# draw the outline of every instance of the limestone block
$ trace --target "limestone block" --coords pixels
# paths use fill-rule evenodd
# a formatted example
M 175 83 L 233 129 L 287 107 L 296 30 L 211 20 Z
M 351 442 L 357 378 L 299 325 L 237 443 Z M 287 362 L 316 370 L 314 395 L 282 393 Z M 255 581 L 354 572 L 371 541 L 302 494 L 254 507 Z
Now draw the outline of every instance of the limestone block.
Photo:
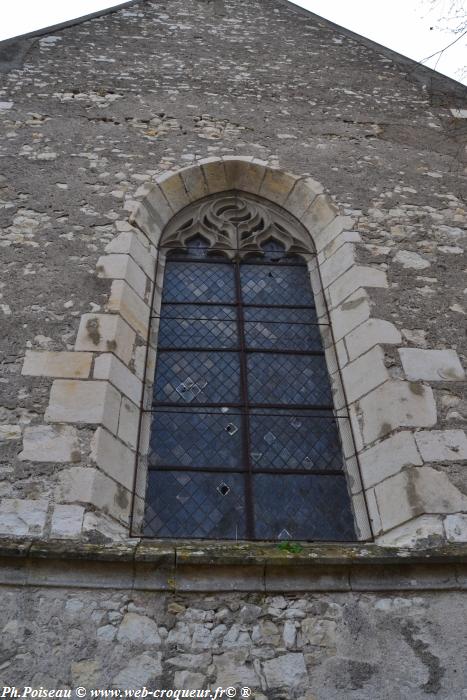
M 93 354 L 85 352 L 61 352 L 37 351 L 27 350 L 22 370 L 22 375 L 33 376 L 42 376 L 62 378 L 86 378 L 89 376 Z
M 12 440 L 17 440 L 21 439 L 21 426 L 12 424 L 2 424 L 0 427 L 0 443 L 5 442 Z
M 100 663 L 96 660 L 92 659 L 87 659 L 77 662 L 73 662 L 71 665 L 71 673 L 73 685 L 77 686 L 94 687 L 98 686 L 102 671 Z
M 363 422 L 363 436 L 365 444 L 369 445 L 376 440 L 401 427 L 429 427 L 435 425 L 437 420 L 436 404 L 431 388 L 418 384 L 395 380 L 387 382 L 370 393 L 358 402 Z
M 264 662 L 263 669 L 268 688 L 297 688 L 308 683 L 308 677 L 304 657 L 302 653 L 289 653 Z
M 66 537 L 78 537 L 81 533 L 85 511 L 84 507 L 75 505 L 58 505 L 54 507 L 51 525 L 51 536 L 59 538 Z
M 362 452 L 359 456 L 363 481 L 366 488 L 372 486 L 397 473 L 407 466 L 417 466 L 423 463 L 417 449 L 413 433 L 407 431 L 403 431 L 393 435 L 372 447 Z
M 394 262 L 398 263 L 405 268 L 414 269 L 420 270 L 428 267 L 432 264 L 417 253 L 411 251 L 399 250 L 394 258 Z
M 115 356 L 109 353 L 101 354 L 96 360 L 94 367 L 94 376 L 96 379 L 107 380 L 135 404 L 140 404 L 142 393 L 142 381 L 135 375 Z
M 40 500 L 2 499 L 0 502 L 0 533 L 19 536 L 26 535 L 42 535 L 45 526 L 48 507 L 48 501 Z
M 320 183 L 309 177 L 305 178 L 301 178 L 295 182 L 293 188 L 289 193 L 283 205 L 285 209 L 299 219 L 303 216 L 305 212 L 311 205 L 317 196 L 323 193 L 324 189 Z
M 462 430 L 438 430 L 434 431 L 420 431 L 415 433 L 415 439 L 423 459 L 425 462 L 448 461 L 450 462 L 467 460 L 467 438 L 466 433 Z
M 397 344 L 401 342 L 401 334 L 393 324 L 384 320 L 371 318 L 351 332 L 345 337 L 345 343 L 350 360 L 357 358 L 369 349 L 378 344 Z
M 236 157 L 223 156 L 226 180 L 228 184 L 228 189 L 233 189 L 250 193 L 258 194 L 266 171 L 267 164 L 260 161 L 254 162 L 254 159 L 249 157 L 240 159 Z
M 458 490 L 449 480 L 448 475 L 429 467 L 415 467 L 401 472 L 379 484 L 375 488 L 375 493 L 382 524 L 383 530 L 387 531 L 422 514 L 450 513 L 467 510 L 467 497 Z
M 76 429 L 69 426 L 60 425 L 56 426 L 46 425 L 35 425 L 24 428 L 23 444 L 23 450 L 17 457 L 23 461 L 29 460 L 35 462 L 79 462 L 81 457 L 78 439 L 78 435 Z
M 248 649 L 240 647 L 231 651 L 227 651 L 221 654 L 214 656 L 213 660 L 217 674 L 215 685 L 226 688 L 236 686 L 240 683 L 242 686 L 255 687 L 259 685 L 259 680 L 253 668 L 246 666 L 246 662 L 248 658 Z
M 125 615 L 119 627 L 117 636 L 118 642 L 128 643 L 143 644 L 149 646 L 160 646 L 161 642 L 161 638 L 159 634 L 157 624 L 150 618 L 146 616 L 130 612 Z
M 357 290 L 338 306 L 331 310 L 330 314 L 335 340 L 338 341 L 359 326 L 369 318 L 371 310 L 368 296 L 364 290 Z
M 169 172 L 157 178 L 157 184 L 165 196 L 170 206 L 174 212 L 177 212 L 191 203 L 189 198 L 183 181 L 179 173 Z
M 300 178 L 282 170 L 267 168 L 265 175 L 260 187 L 259 195 L 264 197 L 271 201 L 275 202 L 280 205 L 282 205 L 292 191 L 295 184 Z
M 422 515 L 400 526 L 393 529 L 389 532 L 376 538 L 376 543 L 381 546 L 412 547 L 418 544 L 426 542 L 428 546 L 430 543 L 439 542 L 444 539 L 443 520 L 442 516 L 434 515 Z
M 304 619 L 301 625 L 302 631 L 303 642 L 308 645 L 324 647 L 335 647 L 336 643 L 336 629 L 337 625 L 334 620 L 319 619 L 312 617 Z
M 211 194 L 228 190 L 229 186 L 227 180 L 223 160 L 213 157 L 199 160 L 197 163 L 202 169 L 206 180 L 209 193 Z
M 366 489 L 366 501 L 368 509 L 368 515 L 371 522 L 372 530 L 375 536 L 382 532 L 382 526 L 381 519 L 376 498 L 375 491 L 372 487 L 372 489 Z
M 162 653 L 151 654 L 144 652 L 145 653 L 133 657 L 125 668 L 116 675 L 112 681 L 112 686 L 123 691 L 128 690 L 138 690 L 148 685 L 150 680 L 158 676 L 162 673 Z
M 338 214 L 338 210 L 326 195 L 321 194 L 317 196 L 301 218 L 301 221 L 310 233 L 313 239 L 319 236 L 319 233 L 335 219 Z
M 167 222 L 172 218 L 173 214 L 163 194 L 158 189 L 159 197 L 161 202 L 159 211 L 155 208 L 153 200 L 156 198 L 152 191 L 143 201 L 135 206 L 130 215 L 129 222 L 139 228 L 156 247 L 159 244 L 161 233 Z M 168 214 L 161 210 L 163 206 Z
M 327 259 L 320 265 L 320 269 L 324 288 L 328 287 L 345 272 L 355 264 L 355 254 L 354 245 L 350 243 L 346 243 L 339 248 L 331 257 Z
M 342 230 L 334 235 L 334 236 L 320 252 L 320 255 L 323 255 L 325 260 L 329 258 L 345 243 L 356 243 L 361 242 L 362 239 L 360 234 L 356 231 L 350 230 Z M 336 219 L 319 235 L 320 240 L 326 233 L 332 229 L 337 229 L 337 225 L 341 219 L 347 221 L 349 217 L 336 217 Z
M 137 264 L 151 280 L 154 280 L 157 252 L 153 245 L 149 245 L 147 240 L 136 228 L 129 231 L 123 231 L 106 246 L 105 251 L 109 253 L 130 255 Z
M 125 280 L 142 299 L 146 299 L 146 294 L 148 279 L 143 271 L 129 255 L 119 254 L 108 254 L 99 258 L 96 267 L 98 273 L 98 277 Z
M 131 506 L 131 492 L 95 468 L 71 467 L 60 472 L 57 479 L 57 486 L 55 490 L 55 502 L 60 503 L 74 503 L 91 504 L 105 513 L 123 522 L 128 523 Z
M 341 237 L 344 231 L 352 228 L 353 222 L 351 218 L 347 216 L 336 216 L 328 225 L 318 232 L 311 232 L 317 252 L 325 254 L 326 259 L 343 243 L 338 244 L 337 242 Z M 360 240 L 360 236 L 353 231 L 351 236 L 345 236 L 351 241 Z
M 49 403 L 45 416 L 46 421 L 64 423 L 102 424 L 115 434 L 117 431 L 121 397 L 119 393 L 108 382 L 102 381 L 55 380 L 52 386 Z
M 384 353 L 380 347 L 376 346 L 360 357 L 347 365 L 342 371 L 343 380 L 349 402 L 353 402 L 390 378 L 384 362 Z
M 136 449 L 138 440 L 139 418 L 140 412 L 138 407 L 130 401 L 123 397 L 121 405 L 118 429 L 118 438 L 131 447 L 131 448 Z
M 401 348 L 399 352 L 406 377 L 410 380 L 455 381 L 461 380 L 465 378 L 465 373 L 461 365 L 456 351 L 448 349 L 442 350 L 430 350 L 415 348 Z
M 458 513 L 456 514 L 448 515 L 444 521 L 444 525 L 447 539 L 451 542 L 459 542 L 463 543 L 467 542 L 467 514 Z
M 122 317 L 141 337 L 146 338 L 149 325 L 150 313 L 150 308 L 131 288 L 128 284 L 122 280 L 115 280 L 112 284 L 110 297 L 106 308 L 109 311 L 118 312 Z M 125 363 L 129 362 L 116 352 L 116 353 Z
M 129 490 L 133 489 L 135 464 L 135 453 L 114 437 L 109 432 L 102 428 L 98 428 L 92 440 L 92 446 L 91 457 L 104 472 L 115 480 L 122 484 Z
M 84 314 L 81 318 L 81 320 L 75 345 L 75 350 L 91 350 L 95 352 L 114 352 L 126 365 L 130 361 L 136 336 L 134 332 L 122 318 L 115 314 Z M 123 285 L 123 282 L 117 281 L 111 285 Z M 133 291 L 134 296 L 138 298 Z
M 354 292 L 358 289 L 363 287 L 370 288 L 388 288 L 388 282 L 386 273 L 376 268 L 360 266 L 354 265 L 338 278 L 328 289 L 331 305 L 336 306 Z
M 204 177 L 203 169 L 197 165 L 193 167 L 183 168 L 179 173 L 183 181 L 184 187 L 191 202 L 196 201 L 210 194 L 207 183 Z

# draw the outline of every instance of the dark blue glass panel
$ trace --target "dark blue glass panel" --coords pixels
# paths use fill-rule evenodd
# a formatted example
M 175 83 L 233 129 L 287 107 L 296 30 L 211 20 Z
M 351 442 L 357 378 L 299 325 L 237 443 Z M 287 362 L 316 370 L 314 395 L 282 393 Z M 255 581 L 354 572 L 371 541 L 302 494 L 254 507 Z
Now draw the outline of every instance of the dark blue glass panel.
M 229 539 L 244 539 L 246 535 L 245 526 L 244 477 L 239 474 L 218 474 L 198 472 L 161 472 L 149 471 L 144 535 L 153 537 Z
M 234 307 L 187 305 L 173 305 L 163 304 L 161 312 L 161 318 L 159 330 L 158 341 L 160 347 L 198 347 L 218 349 L 238 347 L 239 343 L 237 330 L 236 311 Z
M 345 476 L 303 475 L 256 475 L 253 477 L 256 527 L 256 538 L 269 540 L 308 540 L 349 541 L 356 540 Z
M 282 266 L 247 264 L 241 267 L 241 283 L 243 302 L 247 304 L 288 305 L 313 305 L 313 299 L 309 279 L 309 274 L 306 267 Z
M 200 408 L 187 411 L 158 411 L 153 413 L 148 461 L 150 466 L 168 466 L 194 468 L 226 468 L 237 469 L 241 467 L 242 422 L 240 415 L 229 415 L 229 411 L 210 409 L 210 413 L 200 412 Z
M 248 377 L 248 390 L 250 403 L 299 404 L 306 404 L 328 406 L 332 406 L 332 396 L 324 356 L 283 355 L 275 354 L 252 353 L 247 357 Z
M 163 302 L 192 302 L 235 303 L 236 297 L 234 279 L 234 270 L 233 265 L 218 263 L 175 262 L 169 260 L 166 265 L 164 279 Z
M 246 307 L 244 311 L 246 344 L 249 349 L 264 349 L 312 351 L 322 351 L 322 346 L 320 328 L 317 323 L 314 309 L 291 309 L 251 307 Z
M 240 376 L 239 355 L 234 352 L 209 352 L 179 351 L 169 352 L 159 351 L 157 360 L 154 395 L 155 401 L 169 401 L 182 404 L 211 403 L 237 403 L 240 399 Z
M 252 465 L 255 472 L 263 469 L 292 470 L 342 470 L 342 454 L 335 420 L 333 414 L 314 414 L 309 412 L 271 411 L 267 414 L 263 409 L 261 412 L 252 411 L 250 415 L 250 438 Z

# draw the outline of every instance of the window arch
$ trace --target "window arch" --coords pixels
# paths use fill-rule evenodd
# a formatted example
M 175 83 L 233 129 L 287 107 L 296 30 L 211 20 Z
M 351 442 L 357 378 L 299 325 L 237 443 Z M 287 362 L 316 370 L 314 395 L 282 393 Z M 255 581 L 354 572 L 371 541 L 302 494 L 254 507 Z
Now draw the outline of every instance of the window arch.
M 147 488 L 143 535 L 161 538 L 340 540 L 356 540 L 337 421 L 348 420 L 342 411 L 335 413 L 321 335 L 326 323 L 316 312 L 308 269 L 315 257 L 306 233 L 283 211 L 250 195 L 225 193 L 196 204 L 180 213 L 165 231 L 159 253 L 159 265 L 165 269 L 162 297 L 153 307 L 151 338 L 157 349 L 156 369 L 149 411 L 151 423 L 147 460 Z

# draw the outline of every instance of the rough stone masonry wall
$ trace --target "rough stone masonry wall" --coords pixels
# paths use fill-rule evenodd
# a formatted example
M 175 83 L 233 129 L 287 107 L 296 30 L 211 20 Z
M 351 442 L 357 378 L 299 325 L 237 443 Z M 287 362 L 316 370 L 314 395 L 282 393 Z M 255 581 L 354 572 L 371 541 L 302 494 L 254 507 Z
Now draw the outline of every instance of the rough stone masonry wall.
M 327 700 L 424 699 L 461 700 L 466 697 L 467 680 L 464 659 L 467 651 L 464 626 L 459 610 L 463 604 L 463 595 L 453 592 L 425 592 L 390 594 L 365 593 L 305 595 L 216 594 L 212 595 L 151 594 L 142 592 L 74 590 L 8 587 L 2 590 L 0 655 L 0 681 L 1 685 L 52 689 L 84 687 L 90 689 L 190 688 L 251 687 L 255 700 Z
M 139 188 L 163 174 L 211 156 L 245 155 L 321 182 L 340 210 L 353 218 L 358 261 L 388 275 L 387 287 L 363 293 L 374 318 L 386 320 L 387 326 L 363 325 L 340 349 L 341 367 L 359 356 L 359 340 L 377 331 L 385 353 L 372 349 L 352 366 L 354 386 L 372 370 L 372 381 L 385 380 L 379 403 L 388 414 L 379 416 L 371 439 L 389 436 L 382 450 L 378 445 L 367 456 L 368 485 L 375 491 L 370 507 L 375 533 L 383 532 L 422 514 L 417 537 L 467 538 L 466 425 L 467 406 L 463 386 L 465 358 L 462 329 L 466 322 L 465 257 L 465 124 L 462 100 L 447 80 L 445 93 L 434 96 L 388 58 L 284 2 L 174 1 L 142 3 L 32 41 L 23 66 L 4 72 L 0 96 L 1 154 L 2 350 L 1 420 L 2 458 L 0 528 L 4 533 L 77 536 L 84 521 L 85 532 L 103 528 L 94 515 L 102 505 L 98 491 L 112 494 L 111 517 L 127 522 L 129 483 L 99 474 L 99 484 L 91 483 L 89 468 L 96 464 L 91 445 L 97 421 L 89 410 L 89 422 L 47 415 L 52 378 L 106 378 L 116 335 L 125 336 L 131 376 L 123 376 L 128 390 L 103 392 L 103 383 L 80 387 L 81 406 L 118 404 L 127 416 L 128 435 L 114 426 L 120 458 L 133 443 L 138 404 L 130 383 L 141 376 L 145 356 L 142 337 L 112 317 L 107 357 L 73 352 L 80 320 L 86 313 L 92 340 L 92 313 L 113 311 L 109 281 L 96 272 L 96 264 L 118 234 L 128 230 L 128 214 Z M 422 417 L 407 424 L 430 428 L 423 433 L 388 434 L 400 411 L 397 402 L 409 400 Z M 79 473 L 79 495 L 71 498 L 62 481 L 75 487 Z M 363 296 L 361 291 L 345 300 L 350 309 Z M 414 382 L 407 397 L 397 380 Z M 148 295 L 151 279 L 138 294 Z

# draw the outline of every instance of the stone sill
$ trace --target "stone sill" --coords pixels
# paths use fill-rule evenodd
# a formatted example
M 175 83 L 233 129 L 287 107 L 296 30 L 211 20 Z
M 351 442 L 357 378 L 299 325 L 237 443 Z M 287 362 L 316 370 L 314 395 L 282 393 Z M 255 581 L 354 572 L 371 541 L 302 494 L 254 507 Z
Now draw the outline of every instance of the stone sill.
M 0 585 L 44 586 L 177 592 L 250 591 L 270 592 L 319 591 L 338 591 L 467 590 L 467 545 L 448 545 L 425 550 L 414 550 L 381 547 L 371 544 L 304 544 L 300 552 L 290 553 L 271 543 L 225 543 L 149 541 L 133 540 L 109 544 L 88 544 L 80 542 L 0 539 Z

